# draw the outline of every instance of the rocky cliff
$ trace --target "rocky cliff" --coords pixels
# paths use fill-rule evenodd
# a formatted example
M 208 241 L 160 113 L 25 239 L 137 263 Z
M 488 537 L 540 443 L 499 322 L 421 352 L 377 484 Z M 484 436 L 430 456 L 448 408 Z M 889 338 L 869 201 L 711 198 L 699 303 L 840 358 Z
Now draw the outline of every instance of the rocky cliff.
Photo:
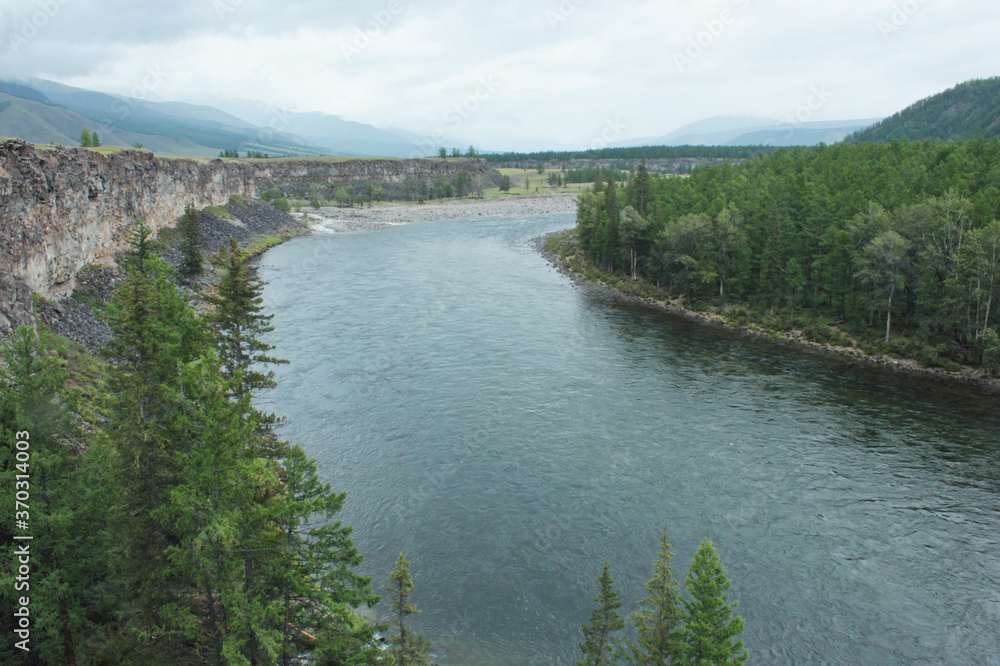
M 137 218 L 143 218 L 154 231 L 174 225 L 189 203 L 199 208 L 225 204 L 233 195 L 257 197 L 262 189 L 273 187 L 290 190 L 374 181 L 397 184 L 409 179 L 430 180 L 463 172 L 485 175 L 493 173 L 485 164 L 473 161 L 405 160 L 378 160 L 210 161 L 159 158 L 146 151 L 127 150 L 107 155 L 81 148 L 41 149 L 20 140 L 0 141 L 0 337 L 14 326 L 30 322 L 30 292 L 52 298 L 72 291 L 76 272 L 90 264 L 111 265 L 125 244 L 127 227 Z

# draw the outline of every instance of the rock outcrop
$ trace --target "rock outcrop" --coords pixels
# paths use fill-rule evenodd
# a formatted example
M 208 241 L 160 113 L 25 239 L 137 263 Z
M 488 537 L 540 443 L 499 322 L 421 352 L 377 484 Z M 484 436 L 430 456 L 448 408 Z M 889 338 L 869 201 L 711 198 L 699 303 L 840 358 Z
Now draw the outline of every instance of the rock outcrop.
M 19 140 L 0 141 L 0 336 L 6 335 L 14 326 L 30 322 L 30 292 L 54 299 L 72 291 L 76 273 L 91 264 L 111 266 L 127 242 L 127 228 L 140 217 L 155 231 L 174 225 L 189 203 L 200 209 L 226 204 L 232 196 L 256 197 L 265 188 L 294 189 L 315 185 L 334 186 L 371 181 L 398 183 L 414 178 L 427 180 L 467 172 L 492 175 L 492 170 L 478 161 L 405 160 L 309 160 L 231 161 L 158 158 L 148 151 L 125 150 L 107 155 L 81 148 L 39 148 Z

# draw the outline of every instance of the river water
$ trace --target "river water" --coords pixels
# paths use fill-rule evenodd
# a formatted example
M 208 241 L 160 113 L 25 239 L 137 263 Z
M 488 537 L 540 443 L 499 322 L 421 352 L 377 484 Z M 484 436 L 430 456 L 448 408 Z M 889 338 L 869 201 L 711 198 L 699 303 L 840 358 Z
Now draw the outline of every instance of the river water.
M 575 287 L 529 247 L 530 238 L 574 224 L 569 213 L 518 218 L 481 218 L 414 224 L 355 234 L 320 234 L 294 240 L 267 252 L 261 263 L 266 308 L 275 313 L 277 355 L 292 361 L 276 370 L 280 386 L 265 396 L 264 406 L 290 418 L 282 432 L 317 458 L 322 478 L 349 495 L 343 513 L 379 589 L 400 550 L 408 555 L 417 587 L 412 599 L 423 611 L 413 623 L 432 638 L 441 664 L 575 664 L 581 623 L 588 620 L 602 562 L 608 558 L 628 612 L 643 595 L 662 528 L 669 526 L 677 577 L 681 580 L 702 537 L 713 539 L 731 576 L 751 663 L 936 664 L 1000 664 L 1000 426 L 999 400 L 968 389 L 896 375 L 698 325 Z

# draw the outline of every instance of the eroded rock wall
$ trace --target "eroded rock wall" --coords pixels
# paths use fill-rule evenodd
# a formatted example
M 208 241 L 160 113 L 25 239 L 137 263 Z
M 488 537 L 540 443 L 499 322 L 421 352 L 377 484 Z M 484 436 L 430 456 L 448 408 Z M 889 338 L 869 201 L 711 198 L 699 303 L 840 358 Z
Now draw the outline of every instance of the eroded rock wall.
M 90 264 L 113 265 L 116 255 L 126 246 L 128 226 L 141 217 L 155 231 L 174 225 L 188 204 L 200 208 L 223 205 L 234 195 L 256 197 L 262 189 L 302 182 L 336 185 L 364 181 L 401 182 L 409 177 L 433 178 L 468 171 L 486 174 L 493 173 L 486 164 L 472 161 L 406 160 L 363 160 L 335 161 L 310 160 L 243 162 L 160 158 L 146 151 L 127 150 L 107 155 L 81 148 L 40 149 L 19 139 L 0 142 L 0 337 L 13 327 L 31 319 L 24 311 L 25 293 L 35 292 L 51 299 L 72 291 L 76 272 Z

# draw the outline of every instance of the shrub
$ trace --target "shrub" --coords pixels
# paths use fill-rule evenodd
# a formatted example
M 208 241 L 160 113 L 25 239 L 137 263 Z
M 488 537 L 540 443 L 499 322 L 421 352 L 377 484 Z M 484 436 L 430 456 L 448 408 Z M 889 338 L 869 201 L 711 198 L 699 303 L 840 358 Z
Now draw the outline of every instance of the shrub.
M 292 208 L 290 203 L 288 199 L 283 197 L 279 197 L 272 201 L 272 205 L 278 210 L 287 214 L 291 212 Z

